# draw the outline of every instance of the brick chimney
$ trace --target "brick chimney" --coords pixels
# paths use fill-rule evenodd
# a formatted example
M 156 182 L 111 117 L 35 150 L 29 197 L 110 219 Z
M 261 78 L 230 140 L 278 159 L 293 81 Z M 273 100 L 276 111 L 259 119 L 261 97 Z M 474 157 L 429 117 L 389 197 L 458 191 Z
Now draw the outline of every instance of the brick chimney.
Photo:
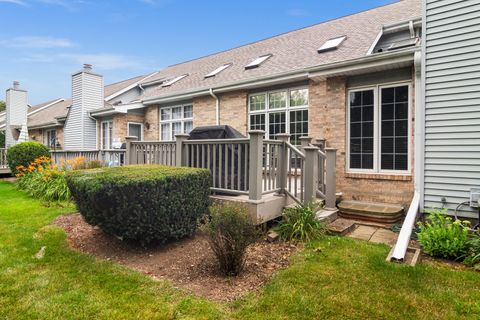
M 17 143 L 19 138 L 20 131 L 22 127 L 27 125 L 28 99 L 27 91 L 20 88 L 20 84 L 18 81 L 14 81 L 12 87 L 6 90 L 6 118 L 5 139 L 5 144 L 7 148 Z
M 89 116 L 90 112 L 104 107 L 104 89 L 103 76 L 92 72 L 92 65 L 88 64 L 84 64 L 83 69 L 77 72 L 72 75 L 72 104 L 69 110 L 65 124 L 64 131 L 64 146 L 66 150 L 93 150 L 97 148 L 97 132 L 96 121 Z

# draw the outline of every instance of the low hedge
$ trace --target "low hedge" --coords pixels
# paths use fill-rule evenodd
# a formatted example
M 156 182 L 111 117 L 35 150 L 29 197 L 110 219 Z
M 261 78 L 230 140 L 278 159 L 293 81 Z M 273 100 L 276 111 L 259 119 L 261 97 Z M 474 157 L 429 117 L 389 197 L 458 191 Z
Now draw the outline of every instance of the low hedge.
M 10 169 L 13 174 L 17 174 L 18 170 L 17 169 L 18 166 L 28 167 L 29 164 L 34 162 L 37 158 L 43 157 L 50 158 L 49 148 L 42 144 L 34 141 L 30 141 L 28 142 L 23 142 L 15 145 L 9 148 L 7 154 L 7 161 Z
M 67 182 L 78 209 L 88 224 L 100 227 L 105 232 L 122 238 L 126 240 L 132 240 L 144 245 L 154 242 L 162 243 L 193 235 L 197 227 L 197 219 L 208 212 L 210 185 L 210 172 L 205 169 L 184 168 L 155 165 L 138 165 L 132 166 L 73 171 L 67 174 Z

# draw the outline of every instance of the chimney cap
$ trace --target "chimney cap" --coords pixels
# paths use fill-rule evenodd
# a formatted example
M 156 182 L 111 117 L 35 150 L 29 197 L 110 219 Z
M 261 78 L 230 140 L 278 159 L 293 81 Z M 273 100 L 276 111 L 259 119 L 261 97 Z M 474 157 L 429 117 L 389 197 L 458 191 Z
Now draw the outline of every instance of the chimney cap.
M 90 64 L 85 63 L 84 65 L 83 63 L 83 70 L 88 72 L 92 71 L 92 65 Z
M 18 81 L 13 81 L 13 89 L 17 90 L 17 88 L 18 90 L 20 86 L 20 82 Z

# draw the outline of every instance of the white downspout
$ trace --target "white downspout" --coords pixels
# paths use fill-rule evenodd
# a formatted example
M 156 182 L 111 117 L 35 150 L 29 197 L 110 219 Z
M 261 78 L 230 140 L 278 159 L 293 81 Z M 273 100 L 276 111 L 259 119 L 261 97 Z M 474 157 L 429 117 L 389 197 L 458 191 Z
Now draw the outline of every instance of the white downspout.
M 212 97 L 216 100 L 216 125 L 220 125 L 220 101 L 218 97 L 218 96 L 215 95 L 212 88 L 210 88 L 209 92 Z
M 423 58 L 421 52 L 417 51 L 414 57 L 415 79 L 415 150 L 414 173 L 415 182 L 414 180 L 415 190 L 419 193 L 420 199 L 420 209 L 423 209 L 424 197 L 424 155 L 425 133 L 425 109 L 423 91 L 424 93 L 424 84 L 422 80 L 422 64 Z
M 423 208 L 424 184 L 424 153 L 425 133 L 424 129 L 425 117 L 425 112 L 423 95 L 424 89 L 422 78 L 422 53 L 418 51 L 414 54 L 415 90 L 415 136 L 414 141 L 415 145 L 414 178 L 414 184 L 415 192 L 396 243 L 392 252 L 391 261 L 403 262 L 405 258 L 413 230 L 418 214 Z

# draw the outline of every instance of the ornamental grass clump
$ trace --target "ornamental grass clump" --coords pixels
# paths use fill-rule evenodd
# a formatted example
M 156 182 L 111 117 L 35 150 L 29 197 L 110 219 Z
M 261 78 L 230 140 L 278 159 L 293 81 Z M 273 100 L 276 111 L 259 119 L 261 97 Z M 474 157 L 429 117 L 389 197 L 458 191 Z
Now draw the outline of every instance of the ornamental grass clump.
M 447 214 L 447 209 L 434 209 L 425 212 L 428 214 L 426 222 L 420 222 L 419 225 L 420 231 L 417 233 L 419 242 L 423 248 L 424 252 L 432 256 L 437 257 L 456 260 L 463 259 L 467 253 L 468 247 L 470 224 L 468 221 L 454 220 Z
M 281 238 L 288 241 L 295 240 L 304 242 L 308 242 L 322 238 L 326 233 L 326 228 L 323 222 L 319 221 L 316 216 L 316 214 L 320 207 L 312 203 L 302 205 L 298 205 L 292 208 L 285 208 L 283 212 L 282 219 L 274 230 L 279 234 Z
M 204 218 L 205 222 L 202 229 L 208 237 L 208 241 L 218 263 L 219 268 L 222 273 L 227 276 L 237 276 L 244 268 L 246 251 L 249 246 L 258 240 L 259 234 L 257 230 L 255 221 L 249 215 L 245 207 L 228 203 L 217 203 L 210 207 L 210 215 Z

